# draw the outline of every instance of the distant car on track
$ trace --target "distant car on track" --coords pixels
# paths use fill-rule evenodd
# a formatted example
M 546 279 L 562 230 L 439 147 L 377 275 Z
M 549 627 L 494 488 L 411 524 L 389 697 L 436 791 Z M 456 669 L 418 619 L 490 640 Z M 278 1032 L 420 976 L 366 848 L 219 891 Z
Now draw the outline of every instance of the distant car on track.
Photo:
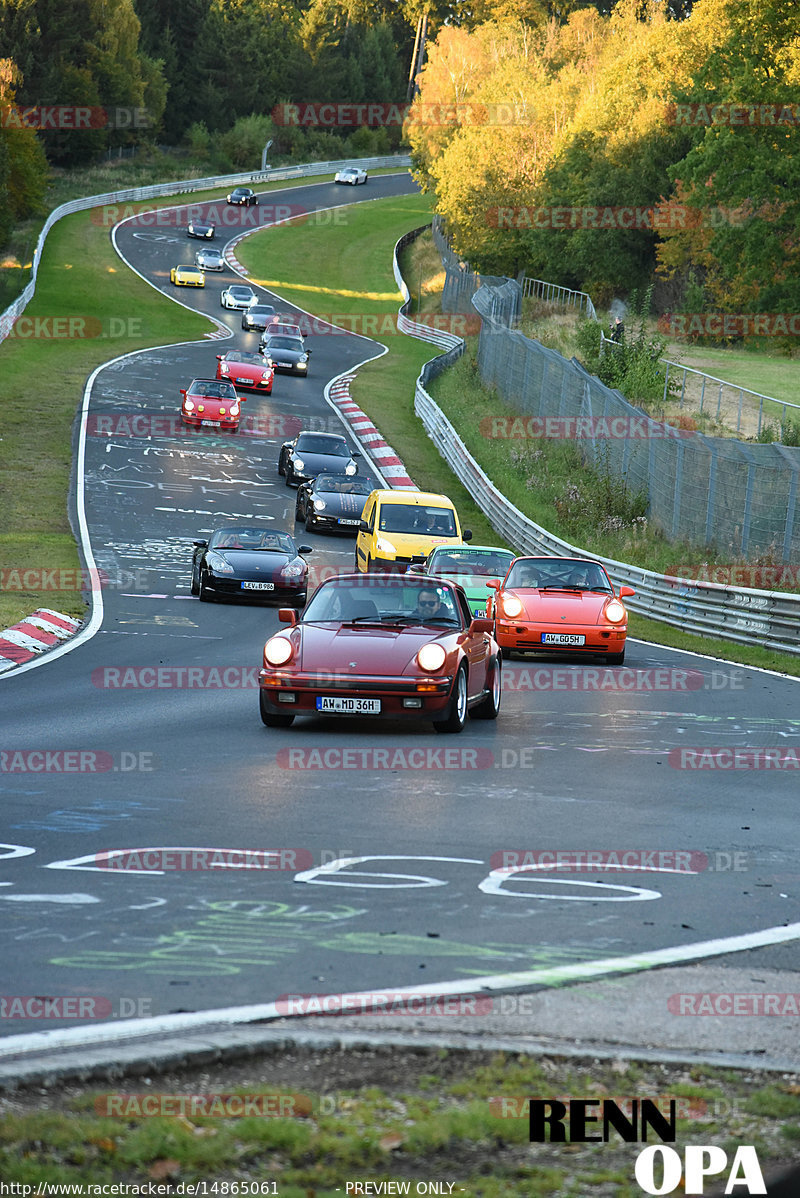
M 258 302 L 243 311 L 241 326 L 243 330 L 261 332 L 272 329 L 278 322 L 279 318 L 273 305 L 265 304 Z
M 352 167 L 347 167 L 339 171 L 335 176 L 334 182 L 338 184 L 348 184 L 353 185 L 366 184 L 368 179 L 367 171 L 360 168 Z
M 306 531 L 342 531 L 357 532 L 364 505 L 374 486 L 373 479 L 365 475 L 329 474 L 325 473 L 299 486 L 296 500 L 295 521 L 305 523 Z
M 266 394 L 271 394 L 273 386 L 274 372 L 262 355 L 254 352 L 230 350 L 224 355 L 217 355 L 218 364 L 216 378 L 231 381 L 238 388 L 247 388 L 260 391 Z
M 287 486 L 300 484 L 323 473 L 355 476 L 358 472 L 357 458 L 362 456 L 359 450 L 350 448 L 344 436 L 338 434 L 302 431 L 293 440 L 284 442 L 279 453 L 278 473 L 285 476 Z
M 627 630 L 627 611 L 621 600 L 636 593 L 632 587 L 622 585 L 616 593 L 603 565 L 589 559 L 527 556 L 516 558 L 504 578 L 489 580 L 490 596 L 486 617 L 494 618 L 495 636 L 505 656 L 513 653 L 585 654 L 613 665 L 623 665 Z
M 209 240 L 215 239 L 215 226 L 211 224 L 195 222 L 190 222 L 187 228 L 187 236 L 195 238 Z
M 227 204 L 248 206 L 253 205 L 258 205 L 258 197 L 252 189 L 245 187 L 236 187 L 226 198 Z
M 431 722 L 438 733 L 461 733 L 468 713 L 475 718 L 496 719 L 501 703 L 501 658 L 488 619 L 473 619 L 464 592 L 452 582 L 397 575 L 368 576 L 349 574 L 326 580 L 317 588 L 301 616 L 289 609 L 280 609 L 279 620 L 292 626 L 273 635 L 265 644 L 260 675 L 260 712 L 263 723 L 272 727 L 289 727 L 297 715 L 330 715 L 405 718 Z
M 176 286 L 184 286 L 205 287 L 205 279 L 203 271 L 194 266 L 177 266 L 170 269 L 170 282 Z
M 262 336 L 260 344 L 260 350 L 270 361 L 276 370 L 307 376 L 308 372 L 308 360 L 312 350 L 306 348 L 302 337 L 291 337 L 272 334 L 271 330 L 267 329 Z
M 182 422 L 193 427 L 211 427 L 234 432 L 238 429 L 240 417 L 240 403 L 245 401 L 245 397 L 239 397 L 232 382 L 223 380 L 198 378 L 193 380 L 187 389 L 181 389 L 182 401 L 181 414 Z
M 220 251 L 209 247 L 200 249 L 195 253 L 195 265 L 202 270 L 207 271 L 221 271 L 225 269 L 225 261 Z
M 248 526 L 228 526 L 215 531 L 208 540 L 194 541 L 190 592 L 202 601 L 224 598 L 243 600 L 278 600 L 296 607 L 305 606 L 308 583 L 308 565 L 303 556 L 313 551 L 309 545 L 297 545 L 291 535 Z
M 258 303 L 258 297 L 251 287 L 243 285 L 232 285 L 221 292 L 220 300 L 222 308 L 237 310 L 245 310 Z

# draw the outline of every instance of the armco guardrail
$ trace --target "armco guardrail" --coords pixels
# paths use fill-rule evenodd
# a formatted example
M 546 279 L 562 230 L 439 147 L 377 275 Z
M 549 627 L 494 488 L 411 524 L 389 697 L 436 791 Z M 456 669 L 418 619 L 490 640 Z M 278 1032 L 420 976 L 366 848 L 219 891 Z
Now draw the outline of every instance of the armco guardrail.
M 39 264 L 47 235 L 57 221 L 68 215 L 104 204 L 112 204 L 152 199 L 215 188 L 286 180 L 333 173 L 358 161 L 366 170 L 376 170 L 396 166 L 401 168 L 410 166 L 409 156 L 394 155 L 375 158 L 356 160 L 351 159 L 239 173 L 234 175 L 218 176 L 156 184 L 141 188 L 134 188 L 77 199 L 61 205 L 50 213 L 39 236 L 33 257 L 31 280 L 21 294 L 0 316 L 0 343 L 8 337 L 15 321 L 21 314 L 34 295 Z
M 731 587 L 716 583 L 670 577 L 582 550 L 548 532 L 517 509 L 488 478 L 427 390 L 427 385 L 463 353 L 465 343 L 459 338 L 441 333 L 438 344 L 447 351 L 425 364 L 415 386 L 415 410 L 433 443 L 500 535 L 519 553 L 586 556 L 603 563 L 616 585 L 625 584 L 635 587 L 636 596 L 625 601 L 631 610 L 699 635 L 714 636 L 800 655 L 800 594 Z M 430 330 L 405 316 L 409 294 L 398 268 L 397 253 L 424 230 L 418 229 L 406 234 L 395 246 L 394 273 L 405 299 L 398 318 L 398 328 L 415 336 L 425 336 Z

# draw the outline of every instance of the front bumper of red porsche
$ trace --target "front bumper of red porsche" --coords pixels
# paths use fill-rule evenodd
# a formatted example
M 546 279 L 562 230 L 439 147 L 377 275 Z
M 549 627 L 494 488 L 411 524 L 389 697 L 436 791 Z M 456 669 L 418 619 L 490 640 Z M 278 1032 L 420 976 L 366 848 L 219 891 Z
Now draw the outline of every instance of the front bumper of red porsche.
M 611 625 L 556 625 L 498 618 L 496 622 L 495 637 L 501 648 L 521 652 L 550 654 L 555 653 L 571 654 L 584 653 L 598 656 L 621 653 L 624 647 L 627 633 L 627 626 L 618 627 Z M 544 644 L 541 638 L 544 634 L 584 636 L 584 644 Z
M 272 711 L 283 714 L 297 713 L 318 714 L 316 701 L 318 697 L 339 696 L 368 699 L 380 699 L 382 706 L 377 718 L 432 718 L 445 713 L 449 705 L 453 683 L 452 675 L 405 677 L 354 676 L 322 671 L 310 673 L 287 670 L 261 668 L 259 682 L 264 700 Z

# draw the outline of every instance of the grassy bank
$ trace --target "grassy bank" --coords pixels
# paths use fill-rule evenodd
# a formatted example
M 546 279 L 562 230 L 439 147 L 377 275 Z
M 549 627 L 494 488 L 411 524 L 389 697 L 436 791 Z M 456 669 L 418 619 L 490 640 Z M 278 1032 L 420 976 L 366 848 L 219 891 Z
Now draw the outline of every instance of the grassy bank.
M 413 1195 L 418 1179 L 452 1184 L 452 1192 L 491 1198 L 586 1198 L 632 1198 L 643 1193 L 634 1178 L 634 1162 L 643 1145 L 624 1143 L 611 1131 L 608 1143 L 529 1143 L 526 1097 L 556 1095 L 654 1098 L 665 1112 L 674 1098 L 678 1117 L 676 1146 L 717 1143 L 730 1155 L 743 1142 L 755 1146 L 766 1178 L 800 1157 L 798 1078 L 691 1066 L 570 1060 L 424 1050 L 411 1053 L 396 1050 L 296 1053 L 165 1076 L 91 1087 L 60 1085 L 57 1091 L 18 1092 L 0 1099 L 0 1176 L 21 1184 L 164 1184 L 166 1194 L 198 1181 L 239 1183 L 238 1193 L 277 1193 L 283 1198 L 333 1198 L 354 1181 L 409 1183 Z M 239 1095 L 272 1110 L 297 1111 L 297 1117 L 227 1117 L 192 1113 L 163 1116 L 97 1114 L 110 1109 L 135 1111 L 139 1103 L 177 1097 Z

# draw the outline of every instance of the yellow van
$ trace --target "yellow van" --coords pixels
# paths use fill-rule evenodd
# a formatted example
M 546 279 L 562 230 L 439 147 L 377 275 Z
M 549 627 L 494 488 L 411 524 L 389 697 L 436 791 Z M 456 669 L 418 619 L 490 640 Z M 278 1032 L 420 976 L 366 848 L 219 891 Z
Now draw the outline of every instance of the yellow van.
M 404 573 L 409 565 L 423 561 L 434 547 L 441 544 L 460 545 L 470 540 L 473 534 L 467 528 L 462 532 L 456 510 L 451 500 L 442 494 L 387 489 L 371 491 L 363 510 L 356 541 L 356 568 L 363 572 L 378 570 Z

